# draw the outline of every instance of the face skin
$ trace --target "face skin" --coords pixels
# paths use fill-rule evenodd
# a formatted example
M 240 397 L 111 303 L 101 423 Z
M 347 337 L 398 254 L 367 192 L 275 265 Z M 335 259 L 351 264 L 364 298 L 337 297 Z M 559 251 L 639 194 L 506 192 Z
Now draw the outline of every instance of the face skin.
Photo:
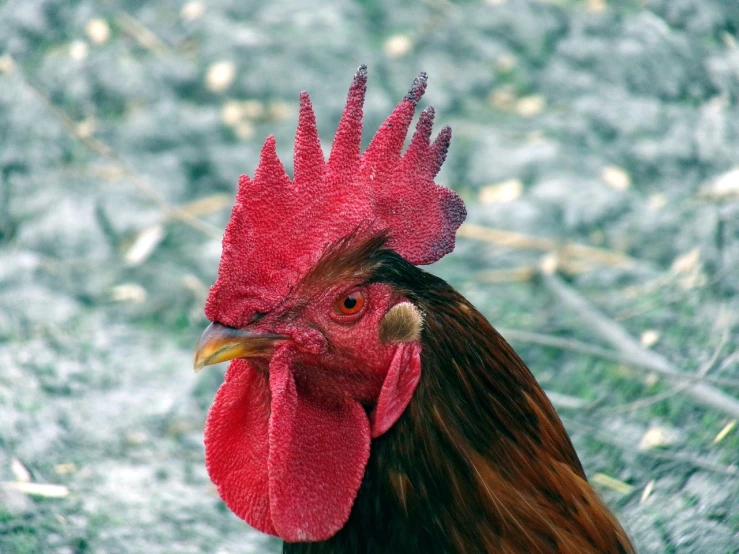
M 376 401 L 397 345 L 380 341 L 381 320 L 393 305 L 405 300 L 384 283 L 358 283 L 349 279 L 343 279 L 325 288 L 310 284 L 310 289 L 301 286 L 279 306 L 269 314 L 253 316 L 251 323 L 241 330 L 220 326 L 221 343 L 253 345 L 261 340 L 272 347 L 261 347 L 256 350 L 237 348 L 211 360 L 213 339 L 204 335 L 196 353 L 196 364 L 206 365 L 239 357 L 248 357 L 255 368 L 266 373 L 272 356 L 276 350 L 290 349 L 294 362 L 292 368 L 296 383 L 301 392 L 318 400 L 329 401 L 341 396 L 347 396 L 367 406 Z M 362 306 L 354 313 L 359 302 Z
M 289 293 L 262 313 L 255 313 L 253 297 L 235 297 L 227 313 L 234 328 L 222 324 L 216 312 L 213 324 L 205 331 L 196 349 L 195 368 L 233 359 L 210 409 L 205 431 L 206 467 L 223 500 L 236 514 L 256 528 L 292 542 L 324 540 L 332 536 L 347 522 L 370 456 L 371 441 L 390 430 L 409 405 L 421 375 L 420 313 L 398 289 L 385 282 L 372 282 L 386 255 L 392 259 L 393 252 L 380 250 L 386 237 L 378 234 L 358 243 L 352 236 L 327 249 L 323 256 Z

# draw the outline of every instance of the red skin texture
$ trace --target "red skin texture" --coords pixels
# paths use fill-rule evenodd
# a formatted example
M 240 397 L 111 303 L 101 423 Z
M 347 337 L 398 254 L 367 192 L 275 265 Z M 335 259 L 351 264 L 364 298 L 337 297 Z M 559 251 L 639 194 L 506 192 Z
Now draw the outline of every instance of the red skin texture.
M 376 438 L 387 432 L 400 417 L 408 405 L 421 377 L 421 348 L 416 342 L 398 346 L 387 374 L 371 418 L 372 438 Z
M 272 393 L 272 411 L 269 428 L 269 493 L 272 518 L 277 534 L 287 541 L 314 541 L 328 539 L 346 522 L 361 482 L 370 452 L 369 422 L 363 407 L 355 400 L 346 397 L 339 402 L 329 403 L 304 392 L 299 392 L 291 368 L 293 353 L 287 345 L 277 352 L 270 363 L 270 386 Z
M 206 425 L 206 467 L 213 483 L 217 486 L 221 497 L 233 512 L 252 526 L 266 533 L 277 535 L 270 516 L 268 469 L 266 461 L 269 454 L 269 431 L 270 395 L 266 376 L 253 368 L 247 360 L 233 360 L 210 410 Z
M 251 329 L 284 334 L 291 338 L 280 343 L 270 360 L 233 360 L 210 411 L 206 427 L 206 463 L 209 474 L 229 508 L 253 527 L 288 541 L 315 541 L 329 539 L 346 523 L 358 491 L 370 453 L 370 441 L 388 430 L 406 409 L 420 377 L 420 347 L 418 343 L 382 344 L 378 339 L 383 315 L 403 298 L 395 298 L 387 285 L 377 283 L 361 288 L 365 296 L 365 306 L 357 316 L 340 316 L 333 305 L 356 287 L 348 283 L 326 291 L 300 291 L 300 301 L 286 303 L 281 312 L 271 313 Z M 359 353 L 354 344 L 366 345 Z
M 430 142 L 434 112 L 430 106 L 420 115 L 413 138 L 404 156 L 401 152 L 416 106 L 426 87 L 425 74 L 418 77 L 404 100 L 400 102 L 375 135 L 364 154 L 360 153 L 362 129 L 362 109 L 366 87 L 366 72 L 360 70 L 353 81 L 328 162 L 324 161 L 311 102 L 306 93 L 302 94 L 295 144 L 295 179 L 291 180 L 277 156 L 274 136 L 265 141 L 253 181 L 245 175 L 241 177 L 235 205 L 224 235 L 222 256 L 217 280 L 211 288 L 205 309 L 208 319 L 238 328 L 248 324 L 255 312 L 268 313 L 277 307 L 317 262 L 327 246 L 361 228 L 368 232 L 390 231 L 388 245 L 413 264 L 430 264 L 454 249 L 455 232 L 466 216 L 464 205 L 454 191 L 434 184 L 434 178 L 445 159 L 452 131 L 445 126 L 434 142 Z
M 331 245 L 349 236 L 387 232 L 389 246 L 413 264 L 429 264 L 453 250 L 456 232 L 467 212 L 455 192 L 433 183 L 446 155 L 452 131 L 446 126 L 432 143 L 433 107 L 422 111 L 406 154 L 401 153 L 416 106 L 426 87 L 426 76 L 422 73 L 376 134 L 365 152 L 361 153 L 363 103 L 366 89 L 366 69 L 363 65 L 354 77 L 328 162 L 324 160 L 310 99 L 302 92 L 295 144 L 294 180 L 290 179 L 278 157 L 273 136 L 265 142 L 253 180 L 242 175 L 231 218 L 225 231 L 219 272 L 204 308 L 209 320 L 231 327 L 284 335 L 289 338 L 278 344 L 272 359 L 233 360 L 208 416 L 205 438 L 207 469 L 222 498 L 235 513 L 256 528 L 289 541 L 316 541 L 332 537 L 347 521 L 369 457 L 370 441 L 390 429 L 407 407 L 421 375 L 419 344 L 384 344 L 379 341 L 381 319 L 397 301 L 385 284 L 366 285 L 366 305 L 358 316 L 339 317 L 333 304 L 359 283 L 336 283 L 318 279 L 305 291 L 304 280 Z

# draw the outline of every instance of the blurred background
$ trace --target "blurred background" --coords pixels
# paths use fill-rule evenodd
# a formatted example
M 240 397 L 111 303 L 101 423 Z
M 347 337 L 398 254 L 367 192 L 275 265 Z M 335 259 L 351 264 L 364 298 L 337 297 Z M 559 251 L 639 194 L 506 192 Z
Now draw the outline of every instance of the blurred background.
M 385 0 L 290 1 L 0 0 L 0 553 L 276 553 L 278 545 L 234 517 L 220 501 L 204 470 L 202 435 L 205 416 L 225 367 L 192 374 L 192 349 L 205 324 L 203 304 L 218 267 L 220 240 L 240 173 L 253 173 L 264 137 L 272 132 L 289 170 L 300 90 L 310 91 L 327 152 L 353 75 L 360 62 L 370 66 L 364 142 L 404 94 L 418 71 L 429 72 L 429 88 L 421 104 L 437 107 L 437 122 L 454 128 L 451 151 L 438 181 L 462 194 L 471 212 L 454 253 L 430 268 L 468 296 L 515 346 L 555 402 L 591 479 L 625 525 L 641 553 L 739 553 L 739 326 L 739 4 L 733 0 L 518 0 L 393 2 Z

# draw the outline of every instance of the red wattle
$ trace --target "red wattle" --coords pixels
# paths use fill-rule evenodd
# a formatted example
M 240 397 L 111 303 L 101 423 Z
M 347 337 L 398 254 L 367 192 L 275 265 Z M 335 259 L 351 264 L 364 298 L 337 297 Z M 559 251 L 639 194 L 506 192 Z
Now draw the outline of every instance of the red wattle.
M 290 542 L 318 541 L 330 538 L 346 523 L 361 483 L 370 452 L 370 435 L 368 419 L 363 407 L 354 400 L 342 399 L 332 406 L 325 401 L 315 402 L 298 390 L 291 369 L 291 350 L 285 348 L 275 353 L 270 366 L 270 385 L 272 397 L 269 439 L 270 445 L 269 473 L 270 507 L 274 525 L 279 536 Z
M 336 403 L 316 402 L 297 388 L 291 369 L 293 351 L 287 346 L 276 351 L 270 364 L 269 378 L 256 370 L 245 360 L 233 360 L 208 416 L 205 435 L 207 470 L 222 499 L 235 514 L 257 529 L 292 542 L 325 540 L 334 535 L 347 521 L 362 480 L 370 451 L 370 428 L 365 409 L 352 399 L 337 399 Z
M 267 377 L 257 371 L 245 359 L 238 359 L 231 362 L 224 381 L 219 389 L 208 415 L 205 432 L 206 468 L 222 499 L 235 514 L 257 529 L 268 534 L 277 535 L 270 515 L 267 460 L 269 453 L 268 426 L 270 411 L 270 394 Z

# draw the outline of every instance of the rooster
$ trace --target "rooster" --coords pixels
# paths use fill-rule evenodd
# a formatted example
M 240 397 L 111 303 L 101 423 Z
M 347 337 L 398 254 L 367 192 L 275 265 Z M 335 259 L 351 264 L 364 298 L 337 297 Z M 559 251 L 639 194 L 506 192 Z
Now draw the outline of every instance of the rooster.
M 408 149 L 400 155 L 417 105 L 427 86 L 423 72 L 361 153 L 362 115 L 367 76 L 365 65 L 354 76 L 328 161 L 324 160 L 309 96 L 301 93 L 292 181 L 276 155 L 274 137 L 266 139 L 253 180 L 242 175 L 232 216 L 226 228 L 219 271 L 204 308 L 210 322 L 195 351 L 195 369 L 232 359 L 205 424 L 206 470 L 229 508 L 254 528 L 284 539 L 283 553 L 427 553 L 634 553 L 627 535 L 589 483 L 561 421 L 526 365 L 479 311 L 443 280 L 416 267 L 434 262 L 453 250 L 456 231 L 466 216 L 464 204 L 454 192 L 433 183 L 450 147 L 451 129 L 445 126 L 432 143 L 433 107 L 422 111 Z

